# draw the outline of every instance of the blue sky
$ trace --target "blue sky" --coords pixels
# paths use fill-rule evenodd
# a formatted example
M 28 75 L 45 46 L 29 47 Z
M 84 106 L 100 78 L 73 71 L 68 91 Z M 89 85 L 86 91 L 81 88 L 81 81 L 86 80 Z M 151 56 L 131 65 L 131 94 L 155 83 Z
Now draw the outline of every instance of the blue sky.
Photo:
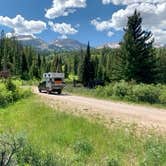
M 133 13 L 135 9 L 139 10 L 142 15 L 144 20 L 143 25 L 144 28 L 153 32 L 157 42 L 161 44 L 165 44 L 166 38 L 166 29 L 165 30 L 166 24 L 165 16 L 166 10 L 166 0 L 135 0 L 134 2 L 131 0 L 1 0 L 0 11 L 0 30 L 4 29 L 7 33 L 14 30 L 16 35 L 24 34 L 28 36 L 28 34 L 39 37 L 48 42 L 56 39 L 57 38 L 70 38 L 78 40 L 84 43 L 90 42 L 92 46 L 96 46 L 101 45 L 108 42 L 118 42 L 122 40 L 123 34 L 123 28 L 127 21 L 127 17 Z M 154 18 L 156 20 L 157 17 L 157 21 L 153 21 Z

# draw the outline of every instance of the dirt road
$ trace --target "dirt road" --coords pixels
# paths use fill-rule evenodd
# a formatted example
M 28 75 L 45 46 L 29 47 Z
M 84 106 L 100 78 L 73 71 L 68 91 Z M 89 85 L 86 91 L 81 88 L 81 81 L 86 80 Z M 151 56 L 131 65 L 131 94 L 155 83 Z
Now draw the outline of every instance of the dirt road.
M 116 102 L 102 100 L 85 97 L 78 96 L 66 94 L 58 95 L 50 95 L 43 93 L 39 93 L 37 89 L 35 87 L 34 92 L 38 95 L 40 95 L 43 101 L 47 103 L 51 106 L 55 108 L 61 108 L 76 114 L 92 116 L 96 117 L 101 118 L 108 121 L 113 119 L 122 121 L 127 122 L 133 122 L 139 125 L 148 127 L 149 128 L 151 127 L 157 129 L 166 131 L 166 110 L 164 109 L 153 108 L 149 106 L 143 106 L 131 104 Z

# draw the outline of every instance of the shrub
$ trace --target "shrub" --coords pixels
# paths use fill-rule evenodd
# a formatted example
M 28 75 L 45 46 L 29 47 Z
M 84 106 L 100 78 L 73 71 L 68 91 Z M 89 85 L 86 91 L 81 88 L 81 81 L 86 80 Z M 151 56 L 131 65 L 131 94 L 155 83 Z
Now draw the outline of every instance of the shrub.
M 38 147 L 38 150 L 31 145 L 26 145 L 17 155 L 17 161 L 18 165 L 26 165 L 43 166 L 60 166 L 64 165 L 61 159 L 56 157 L 49 153 L 44 151 L 41 151 Z
M 138 84 L 140 85 L 137 85 L 133 86 L 133 93 L 132 97 L 133 101 L 140 102 L 147 102 L 152 104 L 155 103 L 159 103 L 159 98 L 160 88 L 159 90 L 156 86 L 152 85 Z
M 89 141 L 83 139 L 81 140 L 76 141 L 76 143 L 74 145 L 74 149 L 75 153 L 79 153 L 84 155 L 88 155 L 92 153 L 93 149 L 93 147 L 89 142 Z
M 150 85 L 144 84 L 142 84 L 128 83 L 124 81 L 122 81 L 112 84 L 110 84 L 104 87 L 97 87 L 96 90 L 96 95 L 100 96 L 111 97 L 123 99 L 130 101 L 139 102 L 144 102 L 152 104 L 157 103 L 166 104 L 166 86 L 158 84 L 159 85 L 148 84 Z
M 22 98 L 25 98 L 31 95 L 32 94 L 30 89 L 24 88 L 22 88 L 16 84 L 14 84 L 19 82 L 14 81 L 16 82 L 15 83 L 10 79 L 5 82 L 0 82 L 0 107 L 3 107 L 8 105 L 9 104 Z
M 9 91 L 10 91 L 14 92 L 16 89 L 16 85 L 10 80 L 12 79 L 8 79 L 5 84 L 6 85 L 6 89 Z
M 71 87 L 66 90 L 72 93 L 81 94 L 90 96 L 108 98 L 125 100 L 135 102 L 141 102 L 153 104 L 166 104 L 166 85 L 156 84 L 158 85 L 150 84 L 137 84 L 134 82 L 133 81 L 129 83 L 122 80 L 122 81 L 114 83 L 109 84 L 103 87 L 104 86 L 98 86 L 94 89 L 78 88 L 73 88 Z
M 20 98 L 26 98 L 32 95 L 32 93 L 30 89 L 31 88 L 19 88 L 18 91 Z
M 3 90 L 5 91 L 1 91 L 0 94 L 0 106 L 2 107 L 7 105 L 8 104 L 13 102 L 13 98 L 12 93 L 11 91 Z
M 164 91 L 162 91 L 159 97 L 160 103 L 162 104 L 166 104 L 166 90 Z
M 6 87 L 4 83 L 0 82 L 0 92 L 7 90 L 6 89 Z
M 0 161 L 1 165 L 5 166 L 12 165 L 17 165 L 17 154 L 24 146 L 24 138 L 22 136 L 9 134 L 7 133 L 3 134 L 1 134 L 0 137 L 0 152 L 1 156 L 0 157 Z
M 117 159 L 112 158 L 112 160 L 111 158 L 108 162 L 108 166 L 119 166 L 119 163 Z
M 112 96 L 113 94 L 113 86 L 114 85 L 110 84 L 104 87 L 105 95 L 106 96 Z
M 3 166 L 14 165 L 25 165 L 44 166 L 58 166 L 63 165 L 62 161 L 54 156 L 47 152 L 41 151 L 40 149 L 36 150 L 32 145 L 30 145 L 22 134 L 17 134 L 15 135 L 6 133 L 0 135 L 0 162 Z
M 16 79 L 12 79 L 13 84 L 17 85 L 15 86 L 18 87 L 22 86 L 22 80 Z
M 12 96 L 12 92 L 7 90 L 5 84 L 4 83 L 0 83 L 0 106 L 2 107 L 7 105 L 7 104 L 12 102 L 13 100 Z
M 123 99 L 124 98 L 127 96 L 128 96 L 129 92 L 130 92 L 131 88 L 129 84 L 130 83 L 124 82 L 126 81 L 122 81 L 118 83 L 116 83 L 114 84 L 113 89 L 113 96 Z
M 103 97 L 108 95 L 105 95 L 105 91 L 104 87 L 98 86 L 97 86 L 95 90 L 96 97 L 97 96 Z

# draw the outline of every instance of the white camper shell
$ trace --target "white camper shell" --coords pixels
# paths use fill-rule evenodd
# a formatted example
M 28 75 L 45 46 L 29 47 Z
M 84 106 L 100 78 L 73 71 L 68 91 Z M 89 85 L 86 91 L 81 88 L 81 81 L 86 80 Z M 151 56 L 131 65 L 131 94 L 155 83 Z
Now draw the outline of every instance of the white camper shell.
M 43 76 L 44 79 L 56 78 L 60 78 L 64 79 L 64 73 L 54 73 L 50 72 L 48 73 L 44 73 Z

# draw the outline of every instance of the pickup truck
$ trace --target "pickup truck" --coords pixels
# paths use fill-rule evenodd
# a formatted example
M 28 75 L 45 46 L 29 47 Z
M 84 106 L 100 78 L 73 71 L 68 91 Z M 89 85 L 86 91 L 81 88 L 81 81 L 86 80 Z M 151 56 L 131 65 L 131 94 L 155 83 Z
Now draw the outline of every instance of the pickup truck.
M 54 92 L 58 92 L 56 93 L 61 94 L 63 89 L 65 86 L 64 77 L 64 73 L 54 73 L 48 72 L 50 73 L 44 73 L 43 76 L 44 82 L 43 80 L 40 84 L 39 82 L 38 88 L 39 92 L 43 92 L 44 91 L 48 93 L 49 94 Z

